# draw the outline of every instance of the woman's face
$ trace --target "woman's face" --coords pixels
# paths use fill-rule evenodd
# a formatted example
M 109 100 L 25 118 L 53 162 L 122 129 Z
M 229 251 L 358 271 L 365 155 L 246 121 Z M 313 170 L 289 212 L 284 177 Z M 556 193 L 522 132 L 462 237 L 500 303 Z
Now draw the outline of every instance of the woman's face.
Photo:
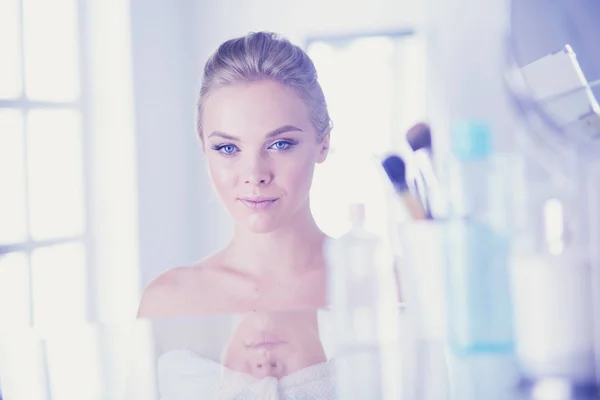
M 283 225 L 295 215 L 302 207 L 307 206 L 315 163 L 323 162 L 326 158 L 329 141 L 328 134 L 323 141 L 319 141 L 310 119 L 308 107 L 292 89 L 271 80 L 231 85 L 216 90 L 205 101 L 203 115 L 203 137 L 209 172 L 214 186 L 226 208 L 238 223 L 257 233 L 270 232 Z
M 225 350 L 223 364 L 230 369 L 250 374 L 260 379 L 270 375 L 279 379 L 307 367 L 321 363 L 326 361 L 326 356 L 319 336 L 316 310 L 309 311 L 277 312 L 253 312 L 244 316 L 232 336 Z

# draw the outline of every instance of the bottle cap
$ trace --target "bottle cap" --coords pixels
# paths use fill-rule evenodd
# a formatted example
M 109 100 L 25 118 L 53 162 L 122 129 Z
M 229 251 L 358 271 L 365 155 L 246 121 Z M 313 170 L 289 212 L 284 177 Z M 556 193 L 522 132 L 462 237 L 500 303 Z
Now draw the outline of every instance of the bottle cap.
M 487 158 L 492 152 L 492 135 L 490 125 L 482 122 L 468 121 L 464 121 L 458 123 L 453 126 L 451 139 L 452 151 L 457 158 L 464 161 L 468 160 L 481 159 Z

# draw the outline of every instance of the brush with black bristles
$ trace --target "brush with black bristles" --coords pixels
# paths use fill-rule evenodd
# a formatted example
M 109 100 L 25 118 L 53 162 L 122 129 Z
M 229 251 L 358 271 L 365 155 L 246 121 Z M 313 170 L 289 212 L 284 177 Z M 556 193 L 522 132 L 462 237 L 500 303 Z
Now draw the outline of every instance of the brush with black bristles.
M 422 149 L 426 149 L 431 151 L 432 146 L 431 135 L 431 131 L 429 125 L 425 123 L 418 123 L 411 127 L 406 134 L 406 139 L 412 150 L 415 152 Z
M 412 218 L 418 220 L 427 219 L 428 217 L 421 204 L 410 192 L 406 179 L 406 166 L 404 161 L 398 155 L 390 155 L 382 161 L 382 165 L 396 192 L 407 209 Z

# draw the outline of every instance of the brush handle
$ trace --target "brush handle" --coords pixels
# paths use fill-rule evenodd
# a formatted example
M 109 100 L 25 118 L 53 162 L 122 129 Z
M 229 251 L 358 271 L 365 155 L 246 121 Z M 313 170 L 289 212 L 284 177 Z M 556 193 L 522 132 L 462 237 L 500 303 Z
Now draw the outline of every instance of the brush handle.
M 424 210 L 420 202 L 413 197 L 407 190 L 400 195 L 401 199 L 406 206 L 412 218 L 416 220 L 423 220 L 428 219 L 427 215 Z

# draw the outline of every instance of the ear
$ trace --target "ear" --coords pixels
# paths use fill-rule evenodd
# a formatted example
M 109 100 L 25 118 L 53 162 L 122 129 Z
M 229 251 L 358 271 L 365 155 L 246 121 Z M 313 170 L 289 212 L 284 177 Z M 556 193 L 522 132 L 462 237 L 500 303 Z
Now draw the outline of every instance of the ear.
M 320 144 L 320 149 L 318 157 L 316 162 L 320 164 L 324 162 L 327 158 L 329 152 L 330 146 L 330 132 L 328 132 L 324 137 Z

